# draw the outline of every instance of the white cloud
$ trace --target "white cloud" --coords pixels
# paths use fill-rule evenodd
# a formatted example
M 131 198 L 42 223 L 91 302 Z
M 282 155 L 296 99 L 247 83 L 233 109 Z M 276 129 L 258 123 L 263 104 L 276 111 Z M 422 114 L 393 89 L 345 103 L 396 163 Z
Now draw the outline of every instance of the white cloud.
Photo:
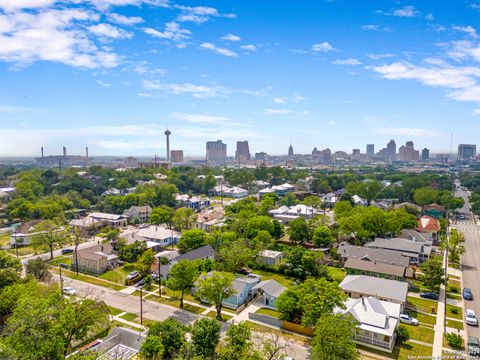
M 337 50 L 329 43 L 327 42 L 321 42 L 323 43 L 319 43 L 312 45 L 311 49 L 316 52 L 329 52 Z
M 430 13 L 426 15 L 425 18 L 427 21 L 434 21 L 435 19 L 433 14 L 431 13 Z
M 201 48 L 210 50 L 215 53 L 221 55 L 228 57 L 238 57 L 238 54 L 235 52 L 231 50 L 224 48 L 217 47 L 215 44 L 206 42 L 200 45 Z
M 222 124 L 228 121 L 229 120 L 227 117 L 207 115 L 208 114 L 194 114 L 178 113 L 179 112 L 172 114 L 173 117 L 182 120 L 193 123 L 210 124 Z
M 100 37 L 116 39 L 128 39 L 132 37 L 132 33 L 126 31 L 109 24 L 102 23 L 94 25 L 88 27 L 89 31 L 96 35 Z
M 373 60 L 378 60 L 382 59 L 391 58 L 395 56 L 393 54 L 383 53 L 385 54 L 379 53 L 370 53 L 366 56 Z
M 180 5 L 175 5 L 175 8 L 181 10 L 181 14 L 177 18 L 178 21 L 183 22 L 188 22 L 203 23 L 207 21 L 213 17 L 230 18 L 234 18 L 237 16 L 231 13 L 225 14 L 220 13 L 217 9 L 210 7 L 202 6 L 192 7 Z
M 158 90 L 175 95 L 181 95 L 185 94 L 190 95 L 196 98 L 206 98 L 219 96 L 224 95 L 223 89 L 215 86 L 197 85 L 190 83 L 185 83 L 181 84 L 175 83 L 164 83 L 157 80 L 143 80 L 143 87 L 147 90 Z
M 272 101 L 276 104 L 285 104 L 287 103 L 287 99 L 283 97 L 275 97 L 277 98 L 273 98 Z
M 49 6 L 53 4 L 56 0 L 0 0 L 0 8 L 9 11 L 13 11 L 21 9 L 25 9 L 44 8 Z
M 477 32 L 475 28 L 471 26 L 452 26 L 452 30 L 459 32 L 461 32 L 467 34 L 473 38 L 478 38 L 478 36 Z
M 170 22 L 165 24 L 164 31 L 159 31 L 153 28 L 143 28 L 144 32 L 154 37 L 163 39 L 172 40 L 176 42 L 180 42 L 184 40 L 189 38 L 191 33 L 188 29 L 182 29 L 178 23 L 174 22 Z
M 235 42 L 241 41 L 241 38 L 239 36 L 232 34 L 228 34 L 224 36 L 220 39 L 228 41 Z
M 349 58 L 349 59 L 338 60 L 332 61 L 332 64 L 339 65 L 348 65 L 350 66 L 359 65 L 363 64 L 357 59 L 353 58 Z
M 111 87 L 111 84 L 103 81 L 101 80 L 96 80 L 96 84 L 97 83 L 102 86 L 105 87 Z
M 286 115 L 290 113 L 291 113 L 291 111 L 287 109 L 281 109 L 267 108 L 269 109 L 265 109 L 264 112 L 267 115 Z
M 424 138 L 435 138 L 444 136 L 444 134 L 438 131 L 430 129 L 424 128 L 379 128 L 374 131 L 383 135 L 396 136 L 415 137 Z
M 362 30 L 373 31 L 379 31 L 380 29 L 379 25 L 376 25 L 370 24 L 368 25 L 362 25 L 361 28 Z
M 17 12 L 0 15 L 0 27 L 2 31 L 0 35 L 0 60 L 15 63 L 19 66 L 24 66 L 39 60 L 63 63 L 67 65 L 82 68 L 109 68 L 117 66 L 120 59 L 111 49 L 103 48 L 99 49 L 93 41 L 89 38 L 88 33 L 82 25 L 86 22 L 90 23 L 99 20 L 98 14 L 82 9 L 48 9 L 37 12 Z
M 414 17 L 419 15 L 421 13 L 417 10 L 416 10 L 414 6 L 408 5 L 410 6 L 405 6 L 401 8 L 397 9 L 395 9 L 390 13 L 394 16 L 399 17 Z
M 19 106 L 16 106 L 4 104 L 0 104 L 0 113 L 23 113 L 34 112 L 43 111 L 42 109 Z
M 257 51 L 257 49 L 255 45 L 251 44 L 247 45 L 244 45 L 240 46 L 240 48 L 247 51 L 251 51 L 253 52 Z
M 112 13 L 108 15 L 109 20 L 118 24 L 129 26 L 136 25 L 144 22 L 144 18 L 137 16 L 128 17 L 120 14 L 114 13 Z

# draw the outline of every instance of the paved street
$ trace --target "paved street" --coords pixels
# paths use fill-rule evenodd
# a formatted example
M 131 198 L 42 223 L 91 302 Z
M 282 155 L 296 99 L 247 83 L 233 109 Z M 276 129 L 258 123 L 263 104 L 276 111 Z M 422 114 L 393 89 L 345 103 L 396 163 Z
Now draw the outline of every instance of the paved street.
M 460 196 L 465 199 L 465 206 L 458 212 L 465 215 L 465 220 L 459 220 L 452 226 L 457 228 L 465 234 L 465 245 L 466 251 L 462 258 L 463 282 L 463 286 L 466 287 L 471 288 L 474 296 L 474 301 L 465 301 L 465 309 L 469 308 L 474 310 L 478 317 L 480 313 L 480 235 L 479 237 L 480 226 L 475 224 L 470 209 L 470 205 L 468 201 L 468 195 L 466 191 L 458 190 L 456 192 L 456 196 Z M 480 338 L 480 328 L 469 326 L 465 324 L 468 336 L 475 336 Z

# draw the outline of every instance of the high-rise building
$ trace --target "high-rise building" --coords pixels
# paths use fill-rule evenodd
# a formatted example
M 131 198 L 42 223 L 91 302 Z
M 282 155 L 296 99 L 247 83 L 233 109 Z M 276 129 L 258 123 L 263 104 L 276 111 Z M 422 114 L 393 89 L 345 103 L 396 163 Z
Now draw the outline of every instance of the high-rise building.
M 210 141 L 206 142 L 206 154 L 207 162 L 222 162 L 226 161 L 227 157 L 227 145 L 222 142 L 222 140 L 218 140 L 216 141 Z
M 459 144 L 458 147 L 458 158 L 461 160 L 469 159 L 473 159 L 475 157 L 476 153 L 476 145 L 472 144 Z
M 396 160 L 396 143 L 393 139 L 388 142 L 387 147 L 386 155 L 387 161 L 388 161 L 392 162 Z
M 249 161 L 250 161 L 251 158 L 248 141 L 237 141 L 235 156 L 235 160 L 239 163 L 243 163 Z
M 265 161 L 267 156 L 267 153 L 263 152 L 258 152 L 260 153 L 255 153 L 255 160 L 260 161 Z
M 407 141 L 406 144 L 400 147 L 398 157 L 400 161 L 407 161 L 405 162 L 412 161 L 418 161 L 419 159 L 419 151 L 414 149 L 414 145 L 413 141 Z
M 367 144 L 366 147 L 366 152 L 367 156 L 371 158 L 374 157 L 375 153 L 375 148 L 374 144 Z
M 178 164 L 184 162 L 184 159 L 183 150 L 171 150 L 170 155 L 171 162 L 174 163 Z
M 294 154 L 293 146 L 291 145 L 290 144 L 288 151 L 288 156 L 293 156 Z
M 422 161 L 429 161 L 430 157 L 429 150 L 428 148 L 424 148 L 422 151 L 422 153 L 421 157 Z
M 169 137 L 171 134 L 171 132 L 167 129 L 164 133 L 166 136 L 166 160 L 167 162 L 170 161 L 170 144 Z

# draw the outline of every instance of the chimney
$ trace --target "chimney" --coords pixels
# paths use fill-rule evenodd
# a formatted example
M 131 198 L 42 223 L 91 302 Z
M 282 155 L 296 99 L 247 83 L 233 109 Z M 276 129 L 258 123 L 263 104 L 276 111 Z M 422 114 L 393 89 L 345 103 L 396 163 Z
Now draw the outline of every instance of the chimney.
M 86 157 L 88 158 L 89 157 L 88 150 L 88 146 L 85 148 L 86 152 Z
M 63 146 L 63 156 L 66 157 L 67 155 L 67 150 L 65 146 Z
M 45 157 L 44 156 L 44 149 L 42 145 L 41 150 L 41 158 Z

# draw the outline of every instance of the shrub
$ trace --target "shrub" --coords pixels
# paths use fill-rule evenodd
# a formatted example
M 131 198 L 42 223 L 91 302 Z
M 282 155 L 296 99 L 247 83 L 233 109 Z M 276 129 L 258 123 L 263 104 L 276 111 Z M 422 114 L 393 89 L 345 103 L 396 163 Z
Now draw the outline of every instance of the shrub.
M 396 329 L 397 342 L 398 344 L 402 344 L 406 342 L 406 341 L 410 339 L 410 335 L 408 330 L 405 326 L 401 325 Z
M 454 333 L 447 333 L 445 336 L 448 343 L 452 348 L 463 348 L 464 344 L 464 340 L 463 340 L 462 336 L 459 335 Z
M 450 286 L 449 290 L 451 291 L 449 292 L 455 293 L 459 293 L 459 288 L 454 286 Z
M 450 312 L 453 314 L 458 314 L 459 312 L 458 308 L 450 308 Z

